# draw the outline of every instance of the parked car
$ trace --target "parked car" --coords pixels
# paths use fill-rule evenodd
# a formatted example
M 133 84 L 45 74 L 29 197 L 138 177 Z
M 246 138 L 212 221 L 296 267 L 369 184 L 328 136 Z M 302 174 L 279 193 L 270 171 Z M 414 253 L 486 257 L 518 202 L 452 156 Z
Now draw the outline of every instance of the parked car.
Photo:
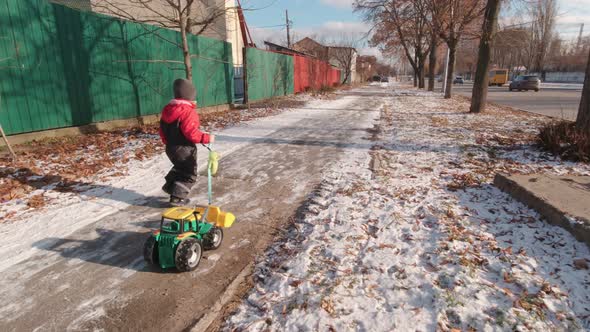
M 453 80 L 453 84 L 464 84 L 464 82 L 463 77 L 459 76 L 458 76 Z
M 537 76 L 533 75 L 521 75 L 511 82 L 509 86 L 509 91 L 517 90 L 519 91 L 526 90 L 524 91 L 533 90 L 537 93 L 540 89 L 540 85 L 541 81 Z
M 372 82 L 381 82 L 381 76 L 377 75 L 373 76 L 372 76 L 369 81 Z
M 381 79 L 381 82 L 389 82 L 389 78 L 387 76 L 383 76 Z

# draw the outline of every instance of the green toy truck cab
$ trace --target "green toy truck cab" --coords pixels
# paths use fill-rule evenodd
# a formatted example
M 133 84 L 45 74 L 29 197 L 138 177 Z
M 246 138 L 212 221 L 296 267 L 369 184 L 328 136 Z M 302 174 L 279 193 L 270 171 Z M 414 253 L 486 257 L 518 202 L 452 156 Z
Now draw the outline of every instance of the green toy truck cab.
M 176 207 L 167 210 L 163 213 L 159 230 L 154 230 L 144 244 L 144 257 L 147 262 L 154 265 L 159 265 L 162 269 L 175 267 L 180 271 L 192 271 L 197 267 L 201 259 L 203 250 L 217 249 L 221 244 L 223 237 L 222 227 L 230 227 L 235 217 L 228 212 L 230 218 L 220 225 L 217 219 L 215 224 L 208 222 L 215 212 L 220 212 L 218 208 L 214 207 L 193 209 L 184 207 Z M 207 212 L 207 218 L 202 217 Z M 217 209 L 211 212 L 211 208 Z

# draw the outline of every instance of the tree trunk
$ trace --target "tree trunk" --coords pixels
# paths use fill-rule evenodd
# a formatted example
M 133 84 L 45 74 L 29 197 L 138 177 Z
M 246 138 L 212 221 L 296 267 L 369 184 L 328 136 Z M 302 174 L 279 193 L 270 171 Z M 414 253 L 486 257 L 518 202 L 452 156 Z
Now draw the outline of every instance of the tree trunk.
M 582 93 L 582 97 L 581 99 L 577 117 L 576 126 L 590 134 L 590 52 L 586 69 L 585 79 L 583 88 Z
M 488 0 L 487 2 L 482 30 L 482 37 L 480 42 L 477 66 L 475 77 L 470 110 L 471 113 L 479 113 L 485 110 L 488 88 L 488 74 L 491 55 L 491 44 L 495 33 L 500 5 L 500 0 Z
M 186 79 L 192 81 L 192 67 L 191 56 L 187 38 L 186 23 L 186 18 L 182 17 L 180 19 L 180 28 L 182 43 L 184 61 L 185 69 Z
M 345 78 L 344 76 L 342 83 L 341 81 L 341 85 L 343 85 L 347 83 L 347 81 L 351 75 L 351 71 L 348 69 L 346 69 L 345 72 Z M 350 82 L 351 84 L 354 82 Z
M 434 91 L 435 79 L 435 70 L 437 58 L 436 57 L 436 35 L 434 34 L 433 33 L 432 37 L 429 56 L 429 71 L 428 76 L 429 80 L 428 85 L 428 91 Z
M 417 86 L 421 89 L 424 89 L 425 87 L 425 61 L 424 59 L 420 59 L 419 75 L 418 80 L 419 78 L 419 86 Z
M 419 78 L 420 66 L 419 59 L 417 54 L 417 50 L 415 50 L 414 57 L 414 61 L 415 65 L 414 70 L 414 87 L 418 87 L 419 83 Z
M 449 59 L 448 70 L 446 80 L 446 89 L 444 97 L 446 99 L 450 99 L 452 96 L 452 87 L 454 75 L 455 62 L 456 52 L 456 46 L 457 44 L 458 43 L 454 42 L 449 44 Z

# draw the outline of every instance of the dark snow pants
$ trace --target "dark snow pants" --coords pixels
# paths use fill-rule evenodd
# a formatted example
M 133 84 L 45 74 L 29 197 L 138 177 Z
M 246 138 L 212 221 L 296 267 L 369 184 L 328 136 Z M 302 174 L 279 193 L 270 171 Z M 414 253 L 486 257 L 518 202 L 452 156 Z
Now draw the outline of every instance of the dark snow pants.
M 173 196 L 180 198 L 186 198 L 189 194 L 197 178 L 197 148 L 193 146 L 166 145 L 166 154 L 174 166 L 165 177 L 166 183 L 164 187 L 166 192 Z

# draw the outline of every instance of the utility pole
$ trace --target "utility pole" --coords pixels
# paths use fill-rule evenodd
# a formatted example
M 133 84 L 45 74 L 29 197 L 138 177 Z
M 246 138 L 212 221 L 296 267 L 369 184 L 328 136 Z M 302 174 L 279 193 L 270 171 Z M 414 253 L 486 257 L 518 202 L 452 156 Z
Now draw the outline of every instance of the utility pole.
M 576 48 L 577 52 L 578 50 L 579 52 L 582 45 L 582 39 L 584 27 L 584 23 L 581 23 L 580 31 L 579 34 L 577 42 Z
M 288 14 L 288 10 L 285 10 L 286 14 L 286 21 L 287 39 L 287 47 L 289 48 L 291 47 L 290 32 L 290 24 Z

